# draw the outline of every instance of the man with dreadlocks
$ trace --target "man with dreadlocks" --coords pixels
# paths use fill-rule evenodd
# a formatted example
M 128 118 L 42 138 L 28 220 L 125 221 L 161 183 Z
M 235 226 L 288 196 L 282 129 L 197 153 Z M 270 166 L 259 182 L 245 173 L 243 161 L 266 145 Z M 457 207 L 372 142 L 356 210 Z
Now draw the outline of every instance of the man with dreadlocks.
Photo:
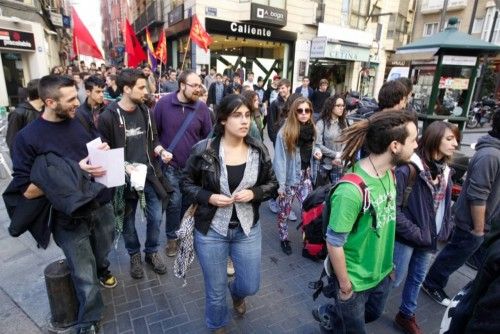
M 393 258 L 396 218 L 396 191 L 394 177 L 391 168 L 404 161 L 408 161 L 417 145 L 417 130 L 413 116 L 406 112 L 385 112 L 376 114 L 368 119 L 356 123 L 344 131 L 340 139 L 345 146 L 341 159 L 346 162 L 347 173 L 353 174 L 351 179 L 363 180 L 356 182 L 341 181 L 330 198 L 331 208 L 326 238 L 334 285 L 338 287 L 336 293 L 341 302 L 337 308 L 326 308 L 326 310 L 337 310 L 338 314 L 329 317 L 342 317 L 346 333 L 366 333 L 365 324 L 378 319 L 382 313 L 390 290 L 390 280 L 389 276 L 393 269 Z M 355 162 L 355 155 L 363 145 L 368 153 L 367 157 Z M 312 311 L 316 318 L 321 317 L 318 313 L 322 308 Z M 369 195 L 364 198 L 363 193 Z

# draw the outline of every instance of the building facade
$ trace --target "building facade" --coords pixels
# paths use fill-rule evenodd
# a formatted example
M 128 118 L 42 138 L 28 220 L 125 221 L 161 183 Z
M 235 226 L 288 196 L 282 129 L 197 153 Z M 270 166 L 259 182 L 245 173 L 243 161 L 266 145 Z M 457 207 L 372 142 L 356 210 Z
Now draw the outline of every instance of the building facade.
M 415 10 L 415 0 L 406 1 L 388 0 L 222 0 L 216 2 L 208 0 L 173 0 L 167 1 L 137 0 L 130 3 L 131 19 L 137 34 L 144 42 L 145 26 L 149 29 L 155 46 L 161 29 L 165 29 L 168 47 L 168 65 L 175 68 L 183 67 L 194 68 L 199 71 L 214 67 L 220 73 L 238 70 L 244 73 L 251 71 L 267 80 L 277 74 L 292 80 L 294 88 L 300 85 L 303 76 L 309 76 L 314 88 L 323 77 L 329 80 L 332 92 L 360 91 L 366 95 L 376 95 L 384 80 L 387 61 L 398 46 L 405 44 L 410 40 Z M 188 43 L 191 18 L 195 14 L 214 41 L 207 53 L 192 42 Z
M 127 0 L 101 0 L 101 6 L 100 10 L 102 19 L 102 25 L 103 43 L 106 61 L 111 64 L 116 65 L 122 64 L 124 59 L 124 46 L 123 33 L 122 33 L 125 21 L 128 17 L 129 22 L 131 21 L 130 14 L 130 7 L 127 3 Z
M 48 74 L 51 68 L 57 65 L 64 64 L 68 61 L 71 49 L 71 36 L 68 4 L 62 0 L 55 1 L 29 0 L 0 0 L 0 106 L 16 106 L 20 101 L 20 88 L 25 87 L 28 81 Z

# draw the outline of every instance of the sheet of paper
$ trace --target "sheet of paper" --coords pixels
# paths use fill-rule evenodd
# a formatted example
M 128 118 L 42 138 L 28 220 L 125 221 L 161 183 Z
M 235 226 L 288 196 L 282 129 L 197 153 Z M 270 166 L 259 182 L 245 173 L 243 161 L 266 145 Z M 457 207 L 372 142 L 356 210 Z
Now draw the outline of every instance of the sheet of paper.
M 123 148 L 118 148 L 105 151 L 90 147 L 89 150 L 89 159 L 93 165 L 102 167 L 106 170 L 106 174 L 104 176 L 95 178 L 96 181 L 103 184 L 107 187 L 110 188 L 118 186 L 125 184 L 124 150 Z
M 100 137 L 97 137 L 97 138 L 91 141 L 86 144 L 88 150 L 90 153 L 90 149 L 94 148 L 96 149 L 102 142 Z

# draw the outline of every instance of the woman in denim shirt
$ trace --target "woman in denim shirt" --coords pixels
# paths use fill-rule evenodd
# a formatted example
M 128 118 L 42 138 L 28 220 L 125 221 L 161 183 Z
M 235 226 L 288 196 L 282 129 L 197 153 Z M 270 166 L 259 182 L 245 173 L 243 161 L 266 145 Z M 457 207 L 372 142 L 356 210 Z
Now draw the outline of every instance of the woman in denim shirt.
M 280 210 L 277 218 L 282 251 L 289 256 L 292 251 L 288 237 L 288 228 L 287 219 L 290 213 L 293 200 L 297 198 L 301 204 L 303 201 L 312 190 L 313 168 L 313 149 L 316 132 L 312 117 L 312 103 L 306 98 L 302 97 L 298 97 L 292 104 L 285 122 L 283 126 L 279 131 L 277 137 L 273 165 L 279 185 L 278 192 L 278 203 Z M 314 158 L 321 159 L 321 152 L 314 152 Z

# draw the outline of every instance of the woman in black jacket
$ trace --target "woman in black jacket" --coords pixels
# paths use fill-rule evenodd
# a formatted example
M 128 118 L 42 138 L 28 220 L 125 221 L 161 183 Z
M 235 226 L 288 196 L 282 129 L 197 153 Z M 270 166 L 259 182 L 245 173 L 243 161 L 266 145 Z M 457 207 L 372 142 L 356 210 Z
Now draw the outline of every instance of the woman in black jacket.
M 456 126 L 448 122 L 436 121 L 427 128 L 419 142 L 419 147 L 411 158 L 411 165 L 401 165 L 396 169 L 397 187 L 396 232 L 396 241 L 394 249 L 395 281 L 397 287 L 406 278 L 402 295 L 402 301 L 394 322 L 406 333 L 417 334 L 421 333 L 416 321 L 415 316 L 419 291 L 428 269 L 432 254 L 437 250 L 437 241 L 446 241 L 450 234 L 452 223 L 450 211 L 451 201 L 451 177 L 449 163 L 458 145 L 460 134 Z M 414 168 L 413 174 L 410 168 Z
M 230 94 L 223 99 L 217 113 L 217 123 L 214 130 L 215 137 L 202 141 L 195 146 L 184 171 L 183 190 L 189 201 L 198 204 L 195 214 L 195 247 L 204 276 L 206 300 L 205 314 L 207 327 L 217 333 L 225 333 L 225 327 L 229 320 L 226 299 L 227 282 L 226 267 L 228 256 L 232 258 L 236 273 L 235 279 L 229 285 L 235 311 L 241 316 L 246 310 L 244 297 L 257 293 L 260 283 L 261 245 L 261 230 L 259 220 L 259 207 L 261 202 L 276 196 L 277 184 L 268 151 L 263 144 L 248 135 L 251 122 L 251 109 L 240 95 Z

